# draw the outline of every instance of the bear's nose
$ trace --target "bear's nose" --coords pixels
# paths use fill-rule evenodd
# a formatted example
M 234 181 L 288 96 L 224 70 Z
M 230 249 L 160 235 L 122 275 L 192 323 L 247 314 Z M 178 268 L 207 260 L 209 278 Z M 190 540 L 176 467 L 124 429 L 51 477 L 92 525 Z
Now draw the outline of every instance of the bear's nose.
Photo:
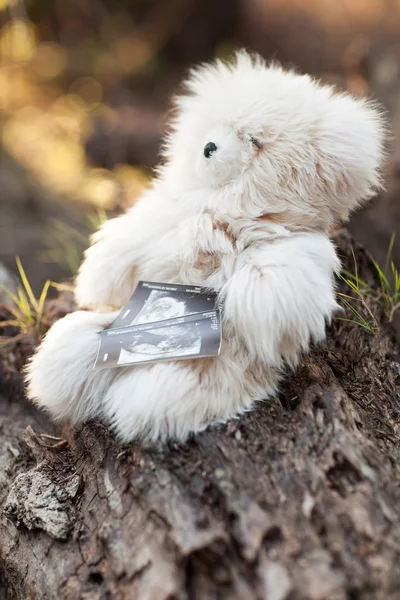
M 217 147 L 215 143 L 211 142 L 210 142 L 206 144 L 203 151 L 205 157 L 208 158 L 217 150 Z

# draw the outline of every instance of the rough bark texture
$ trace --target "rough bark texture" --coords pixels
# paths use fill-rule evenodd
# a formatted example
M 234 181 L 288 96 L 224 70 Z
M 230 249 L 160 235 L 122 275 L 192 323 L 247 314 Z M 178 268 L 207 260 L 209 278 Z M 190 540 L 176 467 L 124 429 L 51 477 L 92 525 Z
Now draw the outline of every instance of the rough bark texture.
M 327 342 L 304 359 L 296 373 L 289 374 L 279 397 L 260 404 L 251 414 L 222 426 L 214 427 L 183 444 L 155 445 L 145 449 L 136 443 L 123 447 L 116 445 L 104 426 L 92 422 L 76 432 L 67 426 L 58 431 L 23 398 L 20 376 L 16 372 L 34 346 L 34 339 L 16 338 L 1 351 L 0 392 L 0 568 L 3 587 L 0 598 L 48 600 L 58 598 L 165 600 L 191 599 L 342 600 L 398 599 L 400 595 L 400 409 L 399 394 L 400 366 L 392 332 L 375 306 L 381 329 L 375 337 L 354 324 L 336 321 L 330 329 Z M 364 251 L 357 249 L 358 269 L 374 286 L 373 270 Z M 344 259 L 349 260 L 349 239 L 343 234 L 337 239 Z M 41 433 L 60 436 L 61 440 L 46 438 Z

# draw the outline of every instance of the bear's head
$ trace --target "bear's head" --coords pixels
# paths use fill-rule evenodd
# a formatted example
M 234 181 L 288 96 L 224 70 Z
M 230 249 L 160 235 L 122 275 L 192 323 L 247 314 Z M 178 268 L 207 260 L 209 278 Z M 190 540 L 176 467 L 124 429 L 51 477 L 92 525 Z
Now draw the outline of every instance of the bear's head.
M 163 176 L 172 178 L 182 187 L 182 202 L 186 191 L 194 194 L 205 207 L 239 217 L 254 218 L 265 215 L 280 216 L 295 225 L 303 225 L 311 228 L 326 229 L 336 222 L 347 220 L 351 211 L 381 187 L 380 172 L 384 156 L 385 123 L 380 108 L 371 101 L 342 93 L 307 76 L 288 71 L 276 64 L 268 65 L 259 57 L 239 52 L 231 65 L 220 61 L 194 70 L 185 85 L 185 93 L 176 99 L 176 114 L 165 147 L 166 164 Z

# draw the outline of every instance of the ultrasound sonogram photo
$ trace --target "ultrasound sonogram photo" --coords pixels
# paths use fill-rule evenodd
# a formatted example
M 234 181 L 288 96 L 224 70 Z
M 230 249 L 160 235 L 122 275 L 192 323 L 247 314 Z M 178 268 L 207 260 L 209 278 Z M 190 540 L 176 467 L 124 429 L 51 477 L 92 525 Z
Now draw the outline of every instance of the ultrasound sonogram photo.
M 127 303 L 122 309 L 110 327 L 111 329 L 161 321 L 203 312 L 215 309 L 217 293 L 202 287 L 196 286 L 139 281 L 136 289 Z
M 152 290 L 142 309 L 131 322 L 130 325 L 154 322 L 182 316 L 190 312 L 187 308 L 185 301 L 172 297 L 169 292 L 156 290 Z
M 190 315 L 186 315 L 154 323 L 147 323 L 137 324 L 122 328 L 103 330 L 100 336 L 100 343 L 95 368 L 133 365 L 146 362 L 155 362 L 167 360 L 176 360 L 209 356 L 216 356 L 219 352 L 221 340 L 221 327 L 220 312 L 215 310 Z
M 181 357 L 200 353 L 202 340 L 198 323 L 192 322 L 190 327 L 186 326 L 175 326 L 143 331 L 134 336 L 130 344 L 127 348 L 121 348 L 118 365 L 130 364 L 133 362 L 138 362 L 147 361 L 151 358 L 175 356 L 179 354 Z

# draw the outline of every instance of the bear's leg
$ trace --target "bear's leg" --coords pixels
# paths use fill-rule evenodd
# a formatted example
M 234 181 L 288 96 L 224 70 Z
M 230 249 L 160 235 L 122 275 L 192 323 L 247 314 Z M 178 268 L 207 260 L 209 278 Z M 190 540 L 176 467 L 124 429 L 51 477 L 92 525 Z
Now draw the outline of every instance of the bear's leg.
M 93 370 L 98 349 L 99 339 L 98 331 L 108 326 L 119 312 L 101 314 L 92 312 L 79 311 L 68 315 L 54 324 L 45 337 L 36 353 L 28 364 L 26 380 L 28 384 L 27 393 L 29 398 L 48 411 L 55 420 L 68 420 L 74 423 L 85 421 L 100 414 L 102 400 L 115 374 L 115 369 Z
M 244 368 L 221 355 L 219 357 L 153 364 L 120 369 L 118 375 L 112 382 L 104 399 L 104 417 L 111 425 L 120 441 L 128 442 L 135 438 L 150 440 L 164 440 L 169 438 L 184 440 L 192 432 L 201 431 L 211 422 L 224 421 L 250 407 L 251 400 L 244 385 Z

